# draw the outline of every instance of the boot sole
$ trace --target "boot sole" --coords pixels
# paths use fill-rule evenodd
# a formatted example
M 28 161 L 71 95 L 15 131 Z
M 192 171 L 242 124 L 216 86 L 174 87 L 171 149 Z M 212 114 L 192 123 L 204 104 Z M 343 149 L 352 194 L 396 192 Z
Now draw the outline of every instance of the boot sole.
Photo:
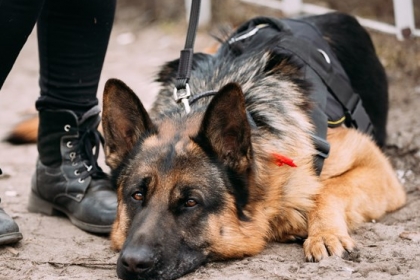
M 64 213 L 70 220 L 72 224 L 81 229 L 88 232 L 100 234 L 106 234 L 111 233 L 112 225 L 99 225 L 87 223 L 79 220 L 66 210 L 45 200 L 41 198 L 32 191 L 29 198 L 28 208 L 27 206 L 28 211 L 35 213 L 41 213 L 50 216 L 59 215 L 59 213 Z
M 0 245 L 4 245 L 17 243 L 19 241 L 23 238 L 22 234 L 19 232 L 11 232 L 13 233 L 8 233 L 1 235 L 0 236 Z

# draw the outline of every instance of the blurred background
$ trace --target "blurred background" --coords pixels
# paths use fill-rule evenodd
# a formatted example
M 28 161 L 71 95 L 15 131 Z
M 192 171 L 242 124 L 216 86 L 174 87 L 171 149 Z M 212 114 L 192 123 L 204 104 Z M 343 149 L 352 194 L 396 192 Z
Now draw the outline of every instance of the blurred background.
M 119 0 L 116 24 L 127 24 L 135 30 L 142 29 L 150 25 L 178 26 L 186 29 L 186 9 L 184 0 L 158 0 L 150 1 L 128 0 Z M 224 29 L 228 26 L 233 27 L 238 25 L 252 17 L 262 15 L 266 16 L 283 17 L 287 16 L 280 10 L 261 6 L 264 1 L 218 0 L 209 0 L 211 9 L 211 16 L 208 25 L 201 28 L 210 33 L 217 33 L 219 29 Z M 387 35 L 372 30 L 376 47 L 384 65 L 391 70 L 396 67 L 403 71 L 403 75 L 409 75 L 416 79 L 420 77 L 420 49 L 419 38 L 411 38 L 395 45 L 395 36 Z M 349 0 L 345 1 L 329 0 L 322 1 L 318 0 L 306 0 L 302 2 L 352 14 L 362 18 L 374 20 L 395 26 L 393 0 Z M 420 0 L 413 0 L 415 28 L 420 29 Z M 282 2 L 280 1 L 267 1 L 271 2 Z
M 119 21 L 123 15 L 128 20 L 135 20 L 141 23 L 152 23 L 160 21 L 177 21 L 185 19 L 185 0 L 158 0 L 150 1 L 128 0 L 118 0 L 120 11 L 126 10 L 124 13 L 119 12 Z M 392 24 L 394 23 L 393 0 L 349 0 L 345 1 L 331 0 L 304 0 L 303 3 L 309 3 L 332 9 L 357 15 L 363 17 L 381 21 Z M 280 16 L 284 15 L 280 11 L 251 4 L 247 1 L 235 0 L 211 0 L 211 9 L 213 16 L 211 21 L 211 25 L 229 22 L 236 25 L 253 16 L 262 14 L 276 16 Z M 420 25 L 420 0 L 413 0 L 416 23 L 418 28 Z M 253 0 L 254 3 L 263 3 L 264 1 Z M 137 11 L 143 11 L 141 15 L 137 14 Z

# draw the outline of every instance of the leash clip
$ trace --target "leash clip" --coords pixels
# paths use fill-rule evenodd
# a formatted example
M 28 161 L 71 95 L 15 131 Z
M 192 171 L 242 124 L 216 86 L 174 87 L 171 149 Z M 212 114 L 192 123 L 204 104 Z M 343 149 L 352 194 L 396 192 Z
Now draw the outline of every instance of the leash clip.
M 191 93 L 190 88 L 188 83 L 186 83 L 185 88 L 186 89 L 181 89 L 178 91 L 179 90 L 175 87 L 174 86 L 173 96 L 176 102 L 180 102 L 180 101 L 184 104 L 184 108 L 185 108 L 187 115 L 190 111 L 190 107 L 189 102 L 188 100 L 191 95 Z

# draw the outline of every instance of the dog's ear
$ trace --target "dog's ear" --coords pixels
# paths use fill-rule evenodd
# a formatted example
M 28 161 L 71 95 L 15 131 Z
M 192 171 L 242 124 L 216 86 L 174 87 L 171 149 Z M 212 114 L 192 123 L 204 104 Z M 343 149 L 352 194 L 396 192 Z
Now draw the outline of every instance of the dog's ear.
M 152 133 L 155 128 L 148 114 L 140 100 L 132 90 L 121 81 L 116 79 L 109 79 L 105 86 L 103 98 L 103 118 L 102 122 L 104 131 L 106 163 L 113 169 L 117 168 L 125 156 L 134 146 L 144 133 Z
M 206 111 L 202 121 L 200 129 L 197 138 L 197 142 L 201 144 L 206 150 L 206 146 L 217 155 L 220 160 L 229 167 L 240 173 L 245 172 L 249 165 L 251 154 L 251 129 L 247 117 L 244 95 L 240 86 L 235 83 L 230 83 L 223 87 L 214 97 Z

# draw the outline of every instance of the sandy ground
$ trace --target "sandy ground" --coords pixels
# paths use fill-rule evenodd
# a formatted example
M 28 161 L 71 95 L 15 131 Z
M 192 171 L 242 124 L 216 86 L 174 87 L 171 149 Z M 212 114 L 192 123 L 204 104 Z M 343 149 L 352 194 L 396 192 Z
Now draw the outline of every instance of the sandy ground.
M 353 235 L 358 243 L 359 251 L 349 260 L 332 257 L 317 263 L 305 263 L 301 244 L 270 244 L 265 251 L 257 256 L 235 261 L 208 264 L 183 278 L 187 280 L 198 279 L 397 279 L 420 279 L 420 186 L 419 182 L 420 132 L 418 113 L 420 106 L 420 83 L 397 69 L 389 70 L 391 95 L 391 106 L 389 122 L 389 146 L 387 151 L 408 193 L 408 203 L 404 208 L 381 219 L 361 226 Z M 0 279 L 116 279 L 115 266 L 118 254 L 110 250 L 107 237 L 91 235 L 76 228 L 65 217 L 52 217 L 30 213 L 26 209 L 32 175 L 37 154 L 35 145 L 15 146 L 2 142 L 0 146 L 0 165 L 5 174 L 0 177 L 0 190 L 1 204 L 20 226 L 24 238 L 19 244 L 0 248 Z M 183 46 L 185 30 L 184 26 L 162 25 L 141 29 L 132 25 L 118 24 L 114 27 L 99 89 L 101 93 L 105 80 L 115 77 L 122 79 L 135 90 L 145 104 L 150 105 L 158 89 L 152 78 L 163 62 L 177 58 L 179 51 Z M 32 33 L 0 95 L 0 138 L 4 137 L 13 125 L 35 111 L 34 102 L 38 95 L 37 80 L 38 76 L 36 37 Z M 215 42 L 203 31 L 198 35 L 196 49 L 201 50 Z M 392 46 L 405 46 L 394 38 L 387 36 Z

